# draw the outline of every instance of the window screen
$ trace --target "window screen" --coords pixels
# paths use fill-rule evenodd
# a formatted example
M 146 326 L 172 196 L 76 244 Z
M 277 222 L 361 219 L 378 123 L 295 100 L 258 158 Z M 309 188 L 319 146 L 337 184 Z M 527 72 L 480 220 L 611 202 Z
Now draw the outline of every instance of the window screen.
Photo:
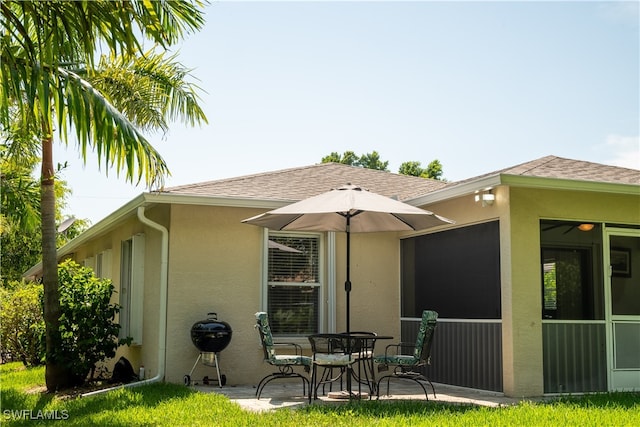
M 501 299 L 499 221 L 487 223 L 419 236 L 402 240 L 402 316 L 419 317 L 423 309 L 434 309 L 443 318 L 476 319 L 501 319 Z
M 285 235 L 270 233 L 268 243 L 268 280 L 267 303 L 271 327 L 274 335 L 305 336 L 319 331 L 320 284 L 319 273 L 319 235 Z
M 540 220 L 540 241 L 541 297 L 542 319 L 571 320 L 592 320 L 604 318 L 604 288 L 602 266 L 602 229 L 600 224 L 592 224 L 591 228 L 581 229 L 582 221 Z
M 542 276 L 543 318 L 550 319 L 575 320 L 590 320 L 595 318 L 595 311 L 594 288 L 591 273 L 591 250 L 584 248 L 542 248 Z

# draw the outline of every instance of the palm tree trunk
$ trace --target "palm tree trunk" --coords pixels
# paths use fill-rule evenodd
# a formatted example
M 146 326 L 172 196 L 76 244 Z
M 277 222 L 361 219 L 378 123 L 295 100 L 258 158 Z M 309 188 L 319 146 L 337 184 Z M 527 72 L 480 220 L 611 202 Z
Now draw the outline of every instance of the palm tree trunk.
M 53 164 L 53 138 L 51 132 L 46 130 L 47 126 L 43 126 L 41 182 L 41 209 L 42 231 L 42 257 L 44 300 L 44 313 L 46 340 L 46 367 L 45 378 L 48 391 L 55 391 L 67 387 L 70 383 L 72 377 L 56 355 L 56 349 L 60 349 L 59 318 L 61 313 L 60 308 L 57 265 L 55 210 L 55 191 L 54 187 L 55 177 L 55 170 Z

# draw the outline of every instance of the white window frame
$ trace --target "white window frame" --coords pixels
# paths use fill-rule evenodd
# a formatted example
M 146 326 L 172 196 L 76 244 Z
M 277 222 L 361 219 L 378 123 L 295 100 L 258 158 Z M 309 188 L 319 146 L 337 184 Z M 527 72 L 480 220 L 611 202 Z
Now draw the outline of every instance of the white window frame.
M 323 233 L 301 232 L 284 232 L 265 229 L 263 237 L 263 261 L 261 305 L 264 311 L 268 311 L 268 295 L 270 286 L 280 286 L 277 282 L 271 283 L 268 281 L 269 265 L 268 241 L 270 235 L 277 236 L 308 237 L 318 239 L 318 281 L 315 285 L 307 284 L 310 286 L 317 286 L 319 289 L 318 304 L 318 325 L 317 332 L 323 332 L 325 328 L 327 315 L 327 306 L 331 304 L 331 301 L 327 301 L 327 284 L 325 278 L 325 245 Z M 291 341 L 295 342 L 299 341 L 304 344 L 308 344 L 306 337 L 290 336 Z M 288 335 L 281 335 L 276 336 L 283 337 Z
M 136 234 L 129 239 L 122 242 L 120 276 L 120 303 L 121 307 L 119 321 L 121 326 L 120 333 L 120 338 L 133 337 L 132 345 L 142 345 L 143 341 L 143 322 L 144 270 L 145 248 L 145 234 Z M 131 248 L 128 254 L 123 250 L 131 241 Z
M 112 280 L 112 253 L 111 249 L 107 249 L 97 254 L 95 258 L 95 267 L 94 271 L 96 276 L 102 278 L 108 279 Z
M 95 257 L 91 256 L 86 258 L 82 261 L 82 265 L 85 267 L 90 268 L 94 271 L 95 274 L 96 266 L 96 262 Z

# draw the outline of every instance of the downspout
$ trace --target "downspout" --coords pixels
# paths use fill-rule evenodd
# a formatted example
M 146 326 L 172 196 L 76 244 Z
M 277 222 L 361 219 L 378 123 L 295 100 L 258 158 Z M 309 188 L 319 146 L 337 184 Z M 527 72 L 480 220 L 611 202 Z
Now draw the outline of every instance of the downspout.
M 158 348 L 158 371 L 157 375 L 149 379 L 130 383 L 118 386 L 82 394 L 82 397 L 95 395 L 122 388 L 134 387 L 159 382 L 164 379 L 166 366 L 166 342 L 167 320 L 168 271 L 168 230 L 163 226 L 151 220 L 145 216 L 145 209 L 142 205 L 137 208 L 138 219 L 144 224 L 160 232 L 162 236 L 161 245 L 160 289 L 159 317 Z

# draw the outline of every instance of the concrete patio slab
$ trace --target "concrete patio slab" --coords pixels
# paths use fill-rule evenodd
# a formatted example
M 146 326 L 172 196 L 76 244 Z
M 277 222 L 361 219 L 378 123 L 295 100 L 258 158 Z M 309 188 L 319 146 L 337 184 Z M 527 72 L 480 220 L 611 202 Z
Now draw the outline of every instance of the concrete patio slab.
M 202 392 L 223 394 L 246 410 L 257 411 L 267 411 L 282 408 L 294 408 L 303 406 L 308 404 L 308 398 L 302 395 L 302 386 L 300 381 L 293 382 L 285 381 L 274 381 L 265 388 L 259 400 L 255 397 L 256 387 L 249 385 L 229 386 L 220 387 L 216 385 L 193 385 L 194 389 Z M 440 402 L 497 407 L 517 404 L 519 399 L 506 397 L 501 393 L 470 389 L 435 383 L 436 397 L 429 391 L 429 402 Z M 426 402 L 425 395 L 417 384 L 406 381 L 393 381 L 391 385 L 389 396 L 380 395 L 380 400 L 421 400 Z M 337 404 L 348 402 L 348 399 L 335 399 L 319 395 L 318 400 L 314 400 L 311 404 Z M 386 387 L 382 386 L 382 392 L 386 391 Z

